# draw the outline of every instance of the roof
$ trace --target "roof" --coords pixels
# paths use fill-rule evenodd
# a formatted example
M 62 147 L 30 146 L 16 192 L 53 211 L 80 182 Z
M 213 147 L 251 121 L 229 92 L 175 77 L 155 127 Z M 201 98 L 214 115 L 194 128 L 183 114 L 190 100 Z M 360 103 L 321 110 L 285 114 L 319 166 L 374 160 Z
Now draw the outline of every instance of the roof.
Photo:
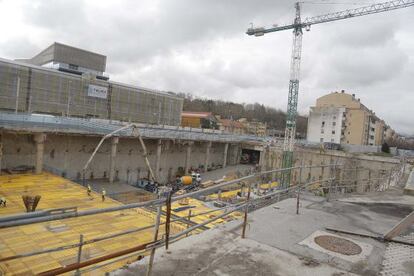
M 186 111 L 182 111 L 181 116 L 184 117 L 201 118 L 207 118 L 213 115 L 212 114 L 211 112 L 200 112 Z
M 36 65 L 42 65 L 52 61 L 56 62 L 60 62 L 77 65 L 85 68 L 92 69 L 97 71 L 104 72 L 106 67 L 106 56 L 101 54 L 78 48 L 60 43 L 54 41 L 54 43 L 30 59 L 26 60 L 26 62 Z
M 221 124 L 225 127 L 231 127 L 240 128 L 244 128 L 245 126 L 240 122 L 228 119 L 221 119 L 219 120 Z

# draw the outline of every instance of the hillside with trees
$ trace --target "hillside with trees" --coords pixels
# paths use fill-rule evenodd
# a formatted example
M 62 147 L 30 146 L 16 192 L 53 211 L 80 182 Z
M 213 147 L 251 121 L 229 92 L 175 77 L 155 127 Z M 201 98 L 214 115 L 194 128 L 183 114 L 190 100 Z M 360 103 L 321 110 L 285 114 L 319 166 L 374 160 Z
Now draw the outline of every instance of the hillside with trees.
M 263 105 L 258 103 L 250 104 L 242 104 L 226 101 L 217 100 L 195 97 L 190 94 L 179 93 L 178 95 L 184 98 L 184 103 L 183 110 L 186 111 L 211 112 L 215 115 L 219 115 L 223 118 L 237 120 L 241 118 L 245 118 L 249 121 L 253 121 L 256 120 L 267 124 L 268 128 L 271 129 L 284 130 L 285 128 L 286 113 L 284 111 Z M 299 115 L 297 119 L 297 132 L 302 133 L 306 133 L 307 125 L 307 117 Z

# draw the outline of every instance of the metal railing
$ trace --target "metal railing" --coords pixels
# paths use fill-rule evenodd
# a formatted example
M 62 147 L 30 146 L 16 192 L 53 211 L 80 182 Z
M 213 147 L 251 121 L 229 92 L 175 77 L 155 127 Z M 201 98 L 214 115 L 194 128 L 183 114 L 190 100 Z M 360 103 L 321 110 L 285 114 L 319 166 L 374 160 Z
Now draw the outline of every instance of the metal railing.
M 340 183 L 350 181 L 362 181 L 367 179 L 359 179 L 347 180 L 337 179 L 336 169 L 343 165 L 333 164 L 326 165 L 304 166 L 264 171 L 208 187 L 203 189 L 172 197 L 167 194 L 160 198 L 144 202 L 129 204 L 106 208 L 79 211 L 75 208 L 72 212 L 59 211 L 54 209 L 21 214 L 0 218 L 0 228 L 5 228 L 36 223 L 97 214 L 118 211 L 140 207 L 157 206 L 166 205 L 168 209 L 172 202 L 189 197 L 194 197 L 215 192 L 227 186 L 241 185 L 249 187 L 248 194 L 244 201 L 200 213 L 192 214 L 190 212 L 188 218 L 182 217 L 169 220 L 167 217 L 171 215 L 167 212 L 165 221 L 160 224 L 167 226 L 171 223 L 180 223 L 187 224 L 187 228 L 175 234 L 171 235 L 166 231 L 165 238 L 159 239 L 131 248 L 82 262 L 78 256 L 78 262 L 61 268 L 44 272 L 40 275 L 55 275 L 79 269 L 96 264 L 109 261 L 108 264 L 120 260 L 119 258 L 128 258 L 136 254 L 142 254 L 156 248 L 164 246 L 176 241 L 192 232 L 201 228 L 217 220 L 225 217 L 237 211 L 244 211 L 245 215 L 243 221 L 244 229 L 247 222 L 247 214 L 249 210 L 253 210 L 257 206 L 267 205 L 279 201 L 283 198 L 290 197 L 293 195 L 297 195 L 297 212 L 299 215 L 299 193 L 306 191 L 311 191 L 314 184 L 320 184 L 320 188 L 324 188 L 329 190 L 329 199 L 332 194 L 344 192 L 341 188 L 347 186 L 355 188 L 355 184 L 349 185 L 339 185 Z M 332 172 L 329 178 L 310 181 L 304 183 L 300 182 L 296 185 L 281 189 L 273 190 L 269 189 L 269 192 L 255 197 L 250 197 L 250 189 L 262 182 L 262 177 L 266 175 L 271 175 L 283 172 L 287 170 L 291 172 L 298 169 L 301 171 L 307 168 L 318 168 L 320 167 L 331 167 Z M 86 245 L 116 238 L 122 236 L 154 228 L 157 223 L 143 227 L 131 229 L 91 239 L 77 243 L 36 251 L 10 256 L 0 259 L 1 262 L 70 249 Z M 200 223 L 191 225 L 191 218 L 211 213 L 217 213 L 208 217 L 212 217 Z M 390 186 L 392 174 L 389 174 L 389 179 L 385 178 L 378 178 L 387 182 L 389 186 L 383 186 L 382 191 Z M 89 271 L 97 267 L 93 267 L 86 270 Z M 374 177 L 371 181 L 377 180 Z
M 99 135 L 105 135 L 113 131 L 126 124 L 121 121 L 88 119 L 35 114 L 19 114 L 0 112 L 0 126 L 8 128 L 26 129 L 41 128 L 45 131 L 49 130 L 54 131 L 84 133 Z M 171 126 L 143 124 L 138 123 L 137 125 L 142 136 L 146 138 L 161 139 L 171 139 L 194 140 L 206 141 L 229 142 L 257 142 L 261 143 L 265 141 L 264 138 L 250 135 L 238 135 L 227 133 L 217 130 L 211 130 Z M 124 136 L 128 137 L 133 135 L 132 130 L 126 130 L 119 133 L 119 136 Z

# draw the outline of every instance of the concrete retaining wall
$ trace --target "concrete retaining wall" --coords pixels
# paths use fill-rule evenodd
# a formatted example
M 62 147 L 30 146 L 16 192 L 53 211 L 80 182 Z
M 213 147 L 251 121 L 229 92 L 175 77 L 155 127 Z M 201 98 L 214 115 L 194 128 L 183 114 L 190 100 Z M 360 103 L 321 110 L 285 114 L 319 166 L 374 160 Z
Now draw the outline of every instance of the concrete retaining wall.
M 294 166 L 296 167 L 301 166 L 301 163 L 306 166 L 312 166 L 333 164 L 344 165 L 338 168 L 337 177 L 343 179 L 355 179 L 382 178 L 387 179 L 390 173 L 390 171 L 396 169 L 400 165 L 400 160 L 396 158 L 373 156 L 351 154 L 339 151 L 328 151 L 322 152 L 318 150 L 307 150 L 297 149 L 294 154 Z M 306 168 L 302 170 L 301 180 L 304 182 L 308 180 L 314 181 L 320 179 L 326 179 L 331 177 L 331 170 L 327 167 L 325 168 Z M 269 148 L 266 153 L 266 161 L 264 169 L 268 170 L 281 167 L 283 153 L 280 149 L 274 148 Z M 298 183 L 300 174 L 299 169 L 295 169 L 292 174 L 292 183 Z M 354 167 L 358 167 L 357 171 Z
M 70 179 L 80 179 L 83 167 L 99 142 L 100 137 L 61 135 L 49 134 L 46 138 L 44 153 L 44 162 L 45 168 L 54 168 L 63 173 Z M 115 161 L 115 178 L 133 184 L 137 179 L 147 177 L 148 173 L 138 139 L 130 139 L 124 138 L 119 140 Z M 34 166 L 36 153 L 35 143 L 32 135 L 14 134 L 3 134 L 3 149 L 2 168 L 13 168 L 21 165 Z M 163 139 L 159 173 L 161 182 L 175 179 L 175 175 L 179 167 L 185 167 L 186 145 L 182 143 Z M 86 178 L 109 178 L 109 165 L 111 145 L 111 140 L 107 139 L 100 148 L 91 163 Z M 197 168 L 205 164 L 207 142 L 195 142 L 192 146 L 190 162 L 190 167 Z M 224 143 L 213 143 L 210 152 L 209 165 L 222 165 L 224 157 Z M 145 140 L 148 153 L 148 157 L 153 169 L 155 169 L 157 145 L 158 140 Z M 230 145 L 228 151 L 227 164 L 236 164 L 238 160 L 236 155 L 240 145 Z

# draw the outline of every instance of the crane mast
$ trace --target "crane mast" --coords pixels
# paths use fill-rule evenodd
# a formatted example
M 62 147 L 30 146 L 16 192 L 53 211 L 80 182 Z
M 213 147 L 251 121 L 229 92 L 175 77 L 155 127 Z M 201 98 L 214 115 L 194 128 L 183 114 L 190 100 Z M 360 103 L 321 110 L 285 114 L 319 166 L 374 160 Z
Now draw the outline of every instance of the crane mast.
M 303 22 L 301 19 L 301 10 L 299 1 L 295 3 L 295 18 L 293 24 L 289 24 L 281 26 L 275 26 L 271 28 L 266 28 L 262 27 L 256 28 L 249 28 L 246 33 L 247 35 L 262 36 L 266 33 L 293 29 L 293 42 L 290 69 L 290 75 L 287 110 L 285 134 L 283 148 L 282 168 L 291 168 L 293 164 L 293 153 L 295 141 L 297 109 L 299 89 L 300 69 L 303 29 L 310 30 L 311 25 L 323 23 L 345 19 L 372 14 L 408 7 L 414 5 L 414 0 L 396 0 L 386 2 L 373 4 L 368 6 L 331 13 L 307 18 Z M 282 173 L 282 187 L 286 187 L 290 185 L 291 175 L 291 170 L 287 170 Z
M 293 30 L 293 42 L 291 59 L 290 70 L 290 76 L 288 98 L 286 121 L 285 135 L 283 149 L 282 167 L 287 168 L 291 167 L 293 156 L 293 150 L 295 141 L 296 129 L 296 119 L 299 88 L 300 68 L 301 56 L 302 40 L 303 34 L 301 24 L 300 7 L 300 3 L 295 3 L 296 14 L 294 23 L 295 27 Z M 282 174 L 282 184 L 290 183 L 291 174 L 285 170 Z

